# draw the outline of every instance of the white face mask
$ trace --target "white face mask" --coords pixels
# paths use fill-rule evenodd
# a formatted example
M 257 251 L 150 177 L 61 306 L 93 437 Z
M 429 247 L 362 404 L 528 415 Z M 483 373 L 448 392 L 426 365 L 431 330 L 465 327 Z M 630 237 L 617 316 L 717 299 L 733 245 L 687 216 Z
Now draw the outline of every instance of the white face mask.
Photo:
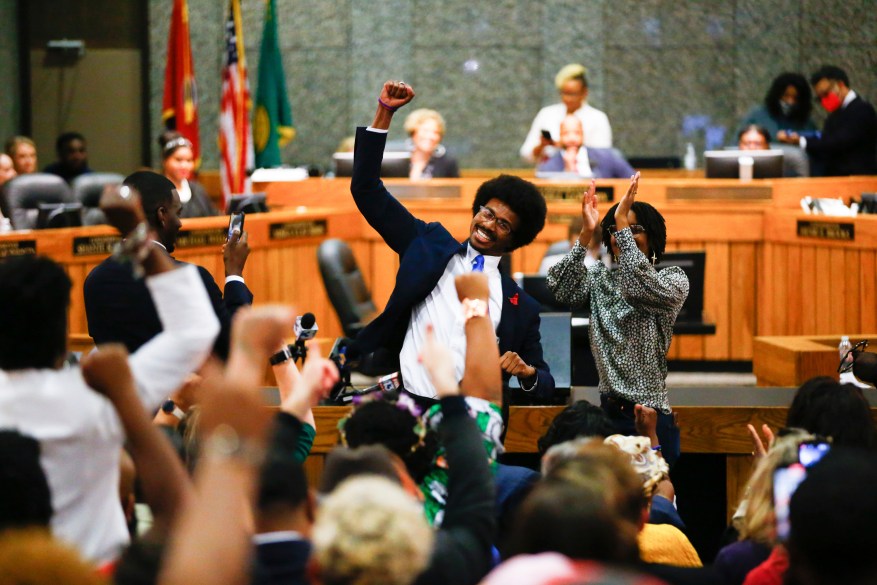
M 779 103 L 780 109 L 783 115 L 788 116 L 791 112 L 794 106 L 784 101 L 780 100 Z

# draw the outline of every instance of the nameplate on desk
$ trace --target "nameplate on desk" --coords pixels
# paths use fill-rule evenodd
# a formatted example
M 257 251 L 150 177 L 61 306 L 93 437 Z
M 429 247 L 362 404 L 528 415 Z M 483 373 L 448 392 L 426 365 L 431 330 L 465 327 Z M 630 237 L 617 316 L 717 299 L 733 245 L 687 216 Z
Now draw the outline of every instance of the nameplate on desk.
M 82 237 L 77 237 L 73 238 L 72 253 L 74 257 L 98 255 L 103 256 L 108 256 L 112 253 L 114 246 L 122 239 L 118 236 L 86 236 Z
M 427 183 L 411 183 L 407 184 L 393 184 L 388 187 L 395 198 L 400 199 L 426 199 L 430 198 L 449 199 L 458 199 L 461 195 L 461 187 L 458 185 L 431 185 Z
M 211 228 L 213 229 L 191 230 L 181 230 L 175 243 L 175 249 L 185 248 L 212 246 L 223 246 L 227 241 L 227 229 L 223 228 Z
M 748 185 L 742 186 L 679 186 L 667 187 L 666 196 L 668 200 L 771 200 L 773 195 L 772 187 Z
M 15 241 L 0 241 L 0 258 L 15 256 L 36 254 L 36 240 L 19 240 Z
M 588 186 L 582 183 L 566 184 L 537 185 L 537 189 L 542 194 L 546 201 L 580 201 Z M 614 201 L 614 186 L 597 186 L 596 191 L 597 202 L 606 203 Z
M 281 240 L 324 236 L 327 232 L 327 222 L 324 218 L 317 220 L 310 220 L 294 221 L 270 224 L 269 237 L 272 240 Z
M 798 237 L 802 237 L 824 239 L 846 241 L 854 241 L 855 237 L 855 227 L 854 223 L 846 222 L 820 222 L 804 220 L 797 220 L 797 233 Z

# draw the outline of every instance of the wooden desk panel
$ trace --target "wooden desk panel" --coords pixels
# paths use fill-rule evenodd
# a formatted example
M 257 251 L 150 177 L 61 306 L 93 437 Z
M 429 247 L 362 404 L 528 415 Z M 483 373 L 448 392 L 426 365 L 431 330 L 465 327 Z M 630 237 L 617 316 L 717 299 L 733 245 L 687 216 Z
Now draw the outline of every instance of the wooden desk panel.
M 838 346 L 841 338 L 837 335 L 815 336 L 761 336 L 754 338 L 755 354 L 753 360 L 753 369 L 758 385 L 766 387 L 779 386 L 795 387 L 814 377 L 825 376 L 838 379 L 837 369 L 839 362 Z M 852 344 L 865 339 L 871 340 L 877 338 L 877 333 L 855 333 L 849 335 Z

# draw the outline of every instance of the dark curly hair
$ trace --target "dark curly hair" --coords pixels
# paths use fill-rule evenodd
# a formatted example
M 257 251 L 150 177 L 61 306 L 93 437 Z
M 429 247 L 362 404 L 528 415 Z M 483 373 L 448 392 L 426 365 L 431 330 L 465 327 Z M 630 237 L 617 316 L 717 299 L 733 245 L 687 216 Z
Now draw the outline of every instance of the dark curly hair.
M 811 75 L 810 82 L 814 86 L 823 79 L 827 79 L 830 81 L 838 81 L 849 87 L 850 83 L 847 73 L 842 69 L 836 66 L 830 65 L 823 65 Z
M 60 265 L 45 257 L 28 255 L 4 259 L 0 264 L 0 305 L 3 309 L 0 313 L 0 369 L 11 370 L 54 368 L 67 351 L 67 314 L 70 301 L 71 281 Z
M 784 72 L 773 80 L 764 100 L 764 104 L 769 114 L 774 118 L 780 118 L 784 117 L 779 104 L 781 98 L 787 87 L 794 86 L 798 94 L 797 102 L 792 108 L 787 117 L 791 120 L 801 124 L 805 123 L 809 120 L 812 110 L 812 95 L 810 87 L 805 77 L 799 73 L 789 72 Z
M 862 448 L 873 451 L 877 449 L 877 429 L 871 416 L 869 404 L 861 389 L 851 384 L 842 384 L 829 377 L 816 377 L 805 382 L 798 390 L 788 411 L 786 426 L 804 429 L 811 433 L 831 437 L 833 445 Z
M 638 224 L 645 228 L 651 250 L 656 258 L 656 263 L 661 263 L 666 245 L 666 225 L 663 216 L 650 204 L 636 200 L 632 206 L 632 210 L 636 215 Z M 614 204 L 607 212 L 601 222 L 601 228 L 603 232 L 603 244 L 611 251 L 611 236 L 610 227 L 615 224 L 615 214 L 618 204 Z
M 409 473 L 416 483 L 420 483 L 429 471 L 431 467 L 438 448 L 438 438 L 435 432 L 427 431 L 423 439 L 423 445 L 418 445 L 420 438 L 414 429 L 416 425 L 421 424 L 416 417 L 406 410 L 397 408 L 391 400 L 376 400 L 364 404 L 355 409 L 345 423 L 343 431 L 348 447 L 353 448 L 368 445 L 382 445 L 402 459 Z
M 556 416 L 543 436 L 538 439 L 537 445 L 540 456 L 544 455 L 552 446 L 581 437 L 599 436 L 605 438 L 615 433 L 614 426 L 605 411 L 585 400 L 580 400 L 567 407 Z
M 547 213 L 547 207 L 544 198 L 535 185 L 519 177 L 504 174 L 484 182 L 479 188 L 475 196 L 472 207 L 473 216 L 477 214 L 482 206 L 486 205 L 491 199 L 498 199 L 508 206 L 519 218 L 519 225 L 512 235 L 512 247 L 509 252 L 532 242 L 544 226 Z

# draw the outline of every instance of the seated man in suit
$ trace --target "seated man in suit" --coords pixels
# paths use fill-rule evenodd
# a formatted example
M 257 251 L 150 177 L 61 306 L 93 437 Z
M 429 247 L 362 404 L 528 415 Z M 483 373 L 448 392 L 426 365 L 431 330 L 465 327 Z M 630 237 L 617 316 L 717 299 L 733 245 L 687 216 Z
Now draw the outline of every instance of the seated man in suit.
M 109 342 L 122 342 L 131 353 L 163 330 L 155 307 L 142 280 L 135 277 L 129 265 L 121 264 L 109 257 L 91 271 L 84 284 L 84 297 L 89 333 L 97 344 Z M 227 357 L 232 316 L 239 307 L 252 304 L 253 296 L 243 280 L 242 273 L 249 252 L 246 233 L 235 234 L 223 248 L 226 277 L 223 295 L 210 273 L 204 267 L 196 266 L 222 326 L 214 348 L 216 355 L 223 359 Z M 182 206 L 177 192 L 172 182 L 161 175 L 150 171 L 139 171 L 127 177 L 123 184 L 140 192 L 142 206 L 149 226 L 158 236 L 157 244 L 168 253 L 173 253 L 181 223 L 180 216 Z
M 424 332 L 428 323 L 434 325 L 438 341 L 454 350 L 457 379 L 463 378 L 466 341 L 463 328 L 468 317 L 489 314 L 498 339 L 501 365 L 505 375 L 518 377 L 523 388 L 542 397 L 550 397 L 554 390 L 554 380 L 543 357 L 539 329 L 539 304 L 520 289 L 511 278 L 501 274 L 498 266 L 502 255 L 531 242 L 543 227 L 547 211 L 544 198 L 532 184 L 517 177 L 503 175 L 481 185 L 475 197 L 469 238 L 461 244 L 439 223 L 427 223 L 416 218 L 389 193 L 379 178 L 380 169 L 386 137 L 394 112 L 415 97 L 412 88 L 401 82 L 384 83 L 374 120 L 369 128 L 357 128 L 351 189 L 355 203 L 368 222 L 401 258 L 395 287 L 384 311 L 361 332 L 357 339 L 363 352 L 385 349 L 398 356 L 405 391 L 427 402 L 436 397 L 435 388 L 417 361 L 425 343 Z M 490 292 L 488 303 L 460 304 L 454 286 L 454 277 L 473 270 L 482 271 L 488 276 Z
M 557 172 L 574 173 L 583 177 L 604 178 L 628 178 L 635 173 L 633 168 L 611 148 L 585 148 L 584 132 L 581 120 L 573 115 L 567 115 L 561 123 L 560 130 L 559 150 L 546 160 L 538 165 L 537 172 Z

